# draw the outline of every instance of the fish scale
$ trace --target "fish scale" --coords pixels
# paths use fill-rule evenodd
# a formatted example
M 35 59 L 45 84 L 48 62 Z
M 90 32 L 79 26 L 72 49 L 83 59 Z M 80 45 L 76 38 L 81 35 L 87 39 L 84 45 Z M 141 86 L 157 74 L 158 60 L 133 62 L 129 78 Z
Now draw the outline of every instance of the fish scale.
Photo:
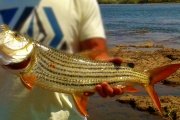
M 159 67 L 143 72 L 136 71 L 134 68 L 134 64 L 128 63 L 122 63 L 119 65 L 114 64 L 110 62 L 105 62 L 101 61 L 93 60 L 77 55 L 68 54 L 42 45 L 34 41 L 28 37 L 15 31 L 10 30 L 10 28 L 6 25 L 1 25 L 0 27 L 2 31 L 0 33 L 0 65 L 5 69 L 19 76 L 24 86 L 31 90 L 34 86 L 38 86 L 51 91 L 67 93 L 71 94 L 73 96 L 75 104 L 79 112 L 84 116 L 88 115 L 86 110 L 87 106 L 88 96 L 83 93 L 90 92 L 95 92 L 96 85 L 100 84 L 105 81 L 113 87 L 116 87 L 116 89 L 119 89 L 124 92 L 137 92 L 137 89 L 132 86 L 137 85 L 142 85 L 145 89 L 151 98 L 155 106 L 159 111 L 162 116 L 163 113 L 161 107 L 160 101 L 156 92 L 154 88 L 154 84 L 163 80 L 175 72 L 180 68 L 180 63 L 174 64 L 170 64 Z
M 36 83 L 36 85 L 45 86 L 48 88 L 53 87 L 50 89 L 52 89 L 56 91 L 62 92 L 66 91 L 68 93 L 80 92 L 85 91 L 94 91 L 95 85 L 102 83 L 105 79 L 111 86 L 111 84 L 114 86 L 119 85 L 123 85 L 129 83 L 134 83 L 138 82 L 144 84 L 148 84 L 148 77 L 146 74 L 142 74 L 132 70 L 131 68 L 125 67 L 121 65 L 118 69 L 117 69 L 113 63 L 103 62 L 87 59 L 83 57 L 79 56 L 73 56 L 69 57 L 70 55 L 71 54 L 66 54 L 53 49 L 50 49 L 42 45 L 38 44 L 34 46 L 36 51 L 34 52 L 36 59 L 36 60 L 31 70 L 31 74 L 35 75 L 38 79 Z M 54 67 L 50 67 L 49 63 L 50 64 L 53 64 Z M 64 86 L 66 86 L 66 90 L 64 90 Z

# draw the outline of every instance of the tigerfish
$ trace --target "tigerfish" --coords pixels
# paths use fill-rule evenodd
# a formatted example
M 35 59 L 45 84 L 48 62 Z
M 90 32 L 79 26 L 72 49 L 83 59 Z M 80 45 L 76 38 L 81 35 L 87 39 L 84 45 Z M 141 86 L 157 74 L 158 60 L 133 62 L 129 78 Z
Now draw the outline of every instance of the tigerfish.
M 88 96 L 85 95 L 84 92 L 95 92 L 95 86 L 105 81 L 109 84 L 114 87 L 120 87 L 125 92 L 132 92 L 137 90 L 133 85 L 140 85 L 144 86 L 147 92 L 150 96 L 155 106 L 159 111 L 162 115 L 162 110 L 158 96 L 154 89 L 154 84 L 165 79 L 180 68 L 180 63 L 175 64 L 171 64 L 156 68 L 152 70 L 147 70 L 143 72 L 139 72 L 133 68 L 133 66 L 127 63 L 123 63 L 119 65 L 109 62 L 94 60 L 78 55 L 74 55 L 63 52 L 43 45 L 33 40 L 29 37 L 16 31 L 11 30 L 7 25 L 1 25 L 0 40 L 0 65 L 4 68 L 19 76 L 22 82 L 28 89 L 32 89 L 34 85 L 48 90 L 58 92 L 71 94 L 73 96 L 76 106 L 78 110 L 83 116 L 87 116 L 88 114 L 86 109 L 88 100 Z

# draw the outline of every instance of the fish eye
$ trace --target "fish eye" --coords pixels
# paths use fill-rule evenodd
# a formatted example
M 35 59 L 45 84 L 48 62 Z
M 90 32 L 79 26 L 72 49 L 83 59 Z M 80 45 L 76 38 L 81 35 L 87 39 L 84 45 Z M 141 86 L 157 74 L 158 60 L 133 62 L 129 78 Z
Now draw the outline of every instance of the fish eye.
M 13 37 L 19 37 L 19 35 L 16 31 L 13 35 L 15 36 Z
M 21 41 L 22 41 L 21 36 L 22 38 L 21 34 L 20 34 L 17 32 L 13 32 L 12 37 L 14 37 L 16 40 Z

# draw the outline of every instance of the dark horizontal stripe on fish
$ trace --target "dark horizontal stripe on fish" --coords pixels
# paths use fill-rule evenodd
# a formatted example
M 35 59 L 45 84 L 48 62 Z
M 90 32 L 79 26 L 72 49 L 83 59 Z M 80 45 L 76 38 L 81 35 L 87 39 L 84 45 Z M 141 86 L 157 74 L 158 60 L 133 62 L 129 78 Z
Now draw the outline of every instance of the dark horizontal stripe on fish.
M 110 67 L 108 68 L 113 68 L 113 65 L 109 64 L 110 65 L 106 64 L 92 63 L 83 64 L 80 62 L 76 63 L 72 63 L 67 61 L 59 60 L 61 61 L 55 60 L 54 59 L 47 57 L 49 58 L 45 58 L 45 57 L 43 58 L 49 60 L 47 61 L 53 63 L 57 66 L 58 65 L 72 68 L 76 68 L 81 69 L 82 68 L 97 69 L 101 69 L 105 67 L 107 68 Z M 43 59 L 42 56 L 41 58 Z M 56 62 L 57 61 L 59 62 Z
M 58 80 L 60 79 L 54 78 L 53 79 L 53 80 L 46 77 L 44 80 L 47 80 L 45 81 L 49 82 L 61 85 L 68 86 L 77 86 L 75 87 L 82 86 L 80 87 L 85 86 L 94 86 L 99 84 L 102 82 L 90 83 L 77 83 L 73 82 L 75 83 L 69 82 L 71 83 L 67 82 L 70 80 L 63 80 L 66 82 L 62 82 Z M 121 82 L 122 81 L 114 81 L 112 82 L 108 82 L 108 84 L 111 84 L 109 85 L 113 84 L 117 84 Z M 46 75 L 42 75 L 42 77 L 44 76 Z M 58 81 L 54 80 L 54 79 L 58 79 L 56 80 Z
M 81 69 L 81 72 L 86 73 L 102 73 L 102 72 L 102 71 L 106 71 L 107 72 L 103 72 L 104 73 L 117 73 L 117 69 L 111 68 L 113 69 L 107 69 L 105 68 L 102 70 L 102 68 L 94 68 L 96 69 L 90 68 L 83 68 L 79 67 L 81 68 L 77 67 L 69 67 L 62 65 L 64 64 L 60 65 L 57 65 L 56 63 L 54 64 L 55 66 L 56 67 L 51 69 L 55 69 L 53 70 L 57 72 L 58 71 L 66 71 L 71 72 L 80 71 Z M 46 60 L 45 62 L 42 58 L 40 62 L 38 63 L 43 64 L 49 65 L 48 64 Z M 126 70 L 126 68 L 122 68 L 121 70 Z M 50 68 L 45 68 L 48 69 Z
M 61 69 L 60 72 L 55 71 L 57 70 L 53 71 L 52 69 L 48 69 L 43 63 L 39 63 L 39 64 L 42 68 L 43 70 L 47 71 L 51 74 L 56 75 L 54 76 L 59 75 L 63 75 L 69 77 L 76 77 L 91 78 L 89 77 L 93 78 L 104 77 L 102 78 L 115 77 L 121 77 L 122 75 L 122 73 L 118 72 L 120 73 L 115 72 L 114 74 L 111 72 L 104 72 L 100 71 L 98 75 L 98 72 L 94 72 L 94 73 L 90 71 L 88 72 L 87 72 L 83 70 L 80 72 L 79 71 L 79 70 L 74 71 L 72 70 L 73 71 L 68 71 L 65 69 Z M 129 75 L 127 76 L 132 76 L 133 74 L 132 75 L 128 73 L 126 76 Z M 87 74 L 83 74 L 82 71 L 85 73 Z M 63 74 L 65 73 L 67 73 L 67 74 Z M 123 73 L 125 73 L 124 71 Z M 64 73 L 63 72 L 64 70 Z
M 42 58 L 43 57 L 47 59 L 52 62 L 57 61 L 62 61 L 63 64 L 72 65 L 72 64 L 78 66 L 83 66 L 85 65 L 87 67 L 97 67 L 97 63 L 98 65 L 98 67 L 103 66 L 109 67 L 107 65 L 108 63 L 111 67 L 113 64 L 107 62 L 99 61 L 92 60 L 81 57 L 77 57 L 77 56 L 75 57 L 72 55 L 67 54 L 67 55 L 59 51 L 55 51 L 55 52 L 59 52 L 55 54 L 54 51 L 50 51 L 50 50 L 46 52 L 42 50 L 39 50 L 38 57 Z M 87 62 L 80 62 L 77 60 L 82 60 Z
M 103 66 L 99 66 L 99 64 L 92 66 L 93 65 L 88 65 L 88 64 L 83 66 L 79 64 L 74 66 L 71 65 L 73 64 L 67 64 L 65 65 L 64 63 L 60 62 L 52 61 L 54 60 L 48 57 L 45 57 L 41 55 L 42 56 L 38 56 L 40 60 L 41 61 L 47 64 L 52 63 L 55 65 L 57 70 L 61 70 L 63 66 L 64 67 L 75 69 L 73 68 L 81 70 L 80 69 L 90 70 L 91 69 L 95 70 L 104 69 L 114 70 L 119 70 L 114 68 L 116 68 L 113 64 L 109 64 L 109 66 L 105 65 Z M 126 67 L 125 67 L 121 67 L 118 69 L 130 69 Z M 93 70 L 92 72 L 94 72 Z
M 50 74 L 47 72 L 41 71 L 37 71 L 36 73 L 44 78 L 54 81 L 57 81 L 55 80 L 67 83 L 68 81 L 68 83 L 72 83 L 76 82 L 81 83 L 80 81 L 84 82 L 86 81 L 92 83 L 98 83 L 102 81 L 107 80 L 107 78 L 101 77 L 97 78 L 99 77 L 91 77 L 93 76 L 89 77 L 85 77 L 71 76 L 65 76 L 63 75 L 57 76 Z M 109 82 L 114 81 L 125 82 L 125 79 L 131 79 L 135 78 L 135 76 L 123 75 L 120 77 L 124 79 L 118 79 L 118 77 L 109 77 L 108 80 Z

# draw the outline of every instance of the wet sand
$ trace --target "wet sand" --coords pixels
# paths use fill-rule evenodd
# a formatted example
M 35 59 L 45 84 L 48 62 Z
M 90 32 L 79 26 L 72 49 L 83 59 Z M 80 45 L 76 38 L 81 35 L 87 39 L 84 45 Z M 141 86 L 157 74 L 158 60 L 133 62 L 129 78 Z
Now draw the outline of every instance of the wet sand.
M 119 97 L 113 98 L 109 98 L 105 99 L 101 98 L 97 95 L 91 97 L 89 103 L 88 107 L 90 118 L 89 116 L 88 120 L 128 120 L 165 120 L 163 119 L 170 120 L 180 120 L 180 69 L 177 72 L 169 77 L 164 81 L 155 85 L 155 88 L 160 97 L 162 103 L 163 111 L 163 117 L 161 117 L 153 106 L 151 101 L 149 97 L 142 87 L 137 87 L 140 91 L 139 93 L 131 94 L 125 94 Z M 140 71 L 151 69 L 160 66 L 167 64 L 178 63 L 180 62 L 180 50 L 178 49 L 169 48 L 159 45 L 154 45 L 154 43 L 148 42 L 150 43 L 135 45 L 119 45 L 109 50 L 109 53 L 113 56 L 117 57 L 121 57 L 125 62 L 129 62 L 134 64 L 136 69 Z

